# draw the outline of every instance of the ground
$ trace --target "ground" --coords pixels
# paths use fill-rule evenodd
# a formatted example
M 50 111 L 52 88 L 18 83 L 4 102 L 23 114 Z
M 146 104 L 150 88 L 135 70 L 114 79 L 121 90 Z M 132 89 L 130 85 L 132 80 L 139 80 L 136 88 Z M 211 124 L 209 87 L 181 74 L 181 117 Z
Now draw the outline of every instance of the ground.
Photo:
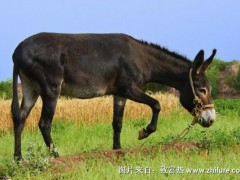
M 117 161 L 118 159 L 127 155 L 133 155 L 138 154 L 149 155 L 149 151 L 151 154 L 155 154 L 152 152 L 160 152 L 158 151 L 164 152 L 168 151 L 173 150 L 177 152 L 187 151 L 195 149 L 199 149 L 199 145 L 195 143 L 185 143 L 175 142 L 173 143 L 167 144 L 159 146 L 153 146 L 141 148 L 134 148 L 123 150 L 115 150 L 99 151 L 82 153 L 77 155 L 65 156 L 59 157 L 51 160 L 51 162 L 52 166 L 56 168 L 59 167 L 71 168 L 71 167 L 77 165 L 75 164 L 79 164 L 85 160 L 90 159 L 101 159 L 109 161 Z

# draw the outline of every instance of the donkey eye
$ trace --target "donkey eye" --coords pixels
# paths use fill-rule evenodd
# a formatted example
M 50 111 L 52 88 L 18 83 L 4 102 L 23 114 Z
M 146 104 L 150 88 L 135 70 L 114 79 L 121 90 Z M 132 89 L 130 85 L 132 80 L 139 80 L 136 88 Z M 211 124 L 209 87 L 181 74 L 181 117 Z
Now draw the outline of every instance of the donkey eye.
M 198 88 L 198 91 L 203 94 L 206 95 L 207 91 L 206 92 L 206 88 Z

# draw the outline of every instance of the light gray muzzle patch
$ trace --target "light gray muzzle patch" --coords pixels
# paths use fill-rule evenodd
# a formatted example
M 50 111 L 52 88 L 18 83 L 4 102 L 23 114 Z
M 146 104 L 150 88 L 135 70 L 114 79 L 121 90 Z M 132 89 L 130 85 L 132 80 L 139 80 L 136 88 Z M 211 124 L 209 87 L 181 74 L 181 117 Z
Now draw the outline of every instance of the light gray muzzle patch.
M 216 118 L 216 113 L 214 108 L 210 109 L 203 110 L 200 116 L 199 120 L 199 124 L 203 126 L 204 127 L 210 127 L 214 122 Z

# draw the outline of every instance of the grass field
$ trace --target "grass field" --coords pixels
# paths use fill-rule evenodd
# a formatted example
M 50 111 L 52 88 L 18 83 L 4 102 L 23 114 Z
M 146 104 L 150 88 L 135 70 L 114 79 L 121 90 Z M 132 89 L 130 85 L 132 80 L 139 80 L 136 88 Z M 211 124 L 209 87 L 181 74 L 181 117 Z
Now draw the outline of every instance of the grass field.
M 90 100 L 61 99 L 58 104 L 57 110 L 53 124 L 52 132 L 53 138 L 61 157 L 57 159 L 50 158 L 43 141 L 37 126 L 40 110 L 40 101 L 30 116 L 23 134 L 22 150 L 25 161 L 21 163 L 15 163 L 13 160 L 13 135 L 11 129 L 11 120 L 9 112 L 10 101 L 1 101 L 0 152 L 0 176 L 7 176 L 13 179 L 130 179 L 161 179 L 165 178 L 172 179 L 239 179 L 240 175 L 240 125 L 239 121 L 240 111 L 240 100 L 214 100 L 218 111 L 217 120 L 211 128 L 206 129 L 196 125 L 185 138 L 178 142 L 179 146 L 175 148 L 171 145 L 179 133 L 191 123 L 192 117 L 178 104 L 178 100 L 174 96 L 157 94 L 153 96 L 160 101 L 163 109 L 159 116 L 158 130 L 148 138 L 141 141 L 137 139 L 139 130 L 145 127 L 149 123 L 151 115 L 150 109 L 138 104 L 129 101 L 126 108 L 125 117 L 121 136 L 123 151 L 112 151 L 112 128 L 111 124 L 112 108 L 112 98 L 109 97 Z
M 69 122 L 80 123 L 85 125 L 89 125 L 100 122 L 112 122 L 112 111 L 113 97 L 109 96 L 102 98 L 96 98 L 83 100 L 75 99 L 69 99 L 63 98 L 59 99 L 57 105 L 55 114 L 54 119 L 61 120 Z M 127 101 L 124 117 L 129 120 L 133 119 L 150 118 L 151 116 L 151 111 L 149 107 L 145 105 L 139 104 L 131 101 Z M 11 100 L 0 100 L 0 132 L 4 132 L 12 129 L 12 123 L 11 116 L 10 112 Z M 164 104 L 161 111 L 161 116 L 169 116 L 173 112 L 175 108 L 179 106 L 178 99 L 174 96 L 170 94 L 155 94 L 154 97 L 155 98 Z M 28 119 L 27 118 L 26 129 L 34 132 L 38 127 L 38 123 L 41 111 L 42 104 L 40 99 L 39 99 L 33 109 Z

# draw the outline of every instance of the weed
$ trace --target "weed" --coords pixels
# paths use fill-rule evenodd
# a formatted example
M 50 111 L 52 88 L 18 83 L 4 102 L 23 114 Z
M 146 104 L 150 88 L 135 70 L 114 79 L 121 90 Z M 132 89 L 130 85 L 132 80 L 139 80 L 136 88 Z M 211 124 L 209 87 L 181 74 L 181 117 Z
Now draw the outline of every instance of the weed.
M 187 140 L 191 141 L 195 141 L 198 144 L 200 148 L 205 149 L 213 150 L 214 149 L 225 149 L 225 147 L 229 147 L 235 145 L 239 143 L 240 129 L 234 130 L 229 132 L 218 129 L 214 131 L 205 131 L 207 130 L 202 131 L 193 137 L 192 137 Z
M 25 160 L 21 161 L 11 161 L 4 164 L 1 164 L 2 168 L 3 175 L 6 176 L 6 175 L 12 177 L 20 174 L 26 176 L 26 174 L 29 174 L 34 175 L 39 174 L 43 171 L 47 171 L 50 166 L 49 161 L 49 154 L 43 146 L 39 145 L 36 140 L 35 142 L 30 142 L 28 146 L 26 151 Z
M 240 144 L 240 127 L 234 131 L 233 130 L 233 134 L 237 141 L 237 144 Z
M 133 121 L 132 123 L 133 127 L 140 128 L 144 127 L 147 123 L 147 121 L 143 118 L 142 118 L 138 120 L 133 120 Z
M 234 112 L 235 113 L 239 115 L 240 115 L 240 108 L 239 110 L 240 104 L 240 99 L 218 99 L 214 101 L 215 107 L 216 107 L 216 111 L 221 114 L 228 114 L 228 111 L 231 115 Z
M 165 137 L 163 139 L 160 143 L 161 144 L 169 144 L 175 141 L 176 139 L 177 141 L 177 136 L 172 134 L 170 134 Z

